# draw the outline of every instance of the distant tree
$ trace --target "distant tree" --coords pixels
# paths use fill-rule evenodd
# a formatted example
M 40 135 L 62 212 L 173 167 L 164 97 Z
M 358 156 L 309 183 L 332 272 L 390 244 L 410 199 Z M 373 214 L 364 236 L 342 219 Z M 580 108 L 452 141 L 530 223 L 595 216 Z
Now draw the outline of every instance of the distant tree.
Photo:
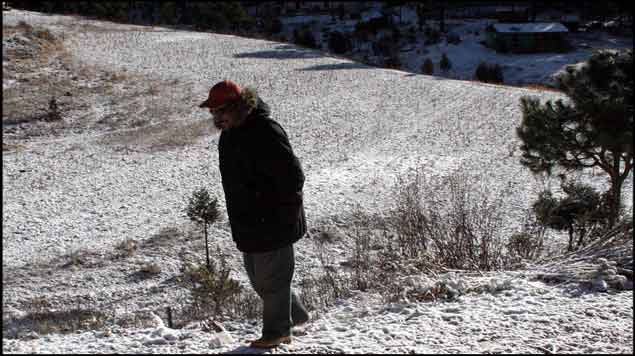
M 633 169 L 633 88 L 632 49 L 623 51 L 603 50 L 594 52 L 591 57 L 580 65 L 568 66 L 563 74 L 557 77 L 557 85 L 571 100 L 567 102 L 560 99 L 553 102 L 549 100 L 543 106 L 537 98 L 525 97 L 520 99 L 523 117 L 521 125 L 516 130 L 519 137 L 523 142 L 521 146 L 522 153 L 521 162 L 535 173 L 552 173 L 555 166 L 570 171 L 598 167 L 607 174 L 610 182 L 609 199 L 609 226 L 614 226 L 618 218 L 621 204 L 621 190 L 624 182 Z
M 277 34 L 281 32 L 283 28 L 283 24 L 279 18 L 265 18 L 264 23 L 264 29 L 266 33 L 271 34 Z
M 488 83 L 503 83 L 504 81 L 502 70 L 501 66 L 496 63 L 492 64 L 484 61 L 482 61 L 478 66 L 475 72 L 475 76 L 477 80 Z
M 160 15 L 160 21 L 164 24 L 168 24 L 172 25 L 176 23 L 177 19 L 177 7 L 175 2 L 165 2 L 161 4 Z
M 344 20 L 347 13 L 345 6 L 342 4 L 341 3 L 338 7 L 338 16 L 340 20 Z
M 431 59 L 427 58 L 424 61 L 421 69 L 423 74 L 432 75 L 434 71 L 434 65 Z
M 317 48 L 317 44 L 314 35 L 309 27 L 304 27 L 300 29 L 294 29 L 293 34 L 293 39 L 294 43 L 298 44 L 298 45 L 310 48 Z
M 217 221 L 220 216 L 217 206 L 217 199 L 211 197 L 208 191 L 204 188 L 201 188 L 194 191 L 192 195 L 188 200 L 186 209 L 185 210 L 189 219 L 197 224 L 202 226 L 204 230 L 207 267 L 209 271 L 211 267 L 209 256 L 208 233 L 208 227 L 216 221 Z
M 459 35 L 454 33 L 450 33 L 446 36 L 446 40 L 448 44 L 452 44 L 457 45 L 461 42 L 461 39 Z
M 442 71 L 446 72 L 450 70 L 452 66 L 452 64 L 448 57 L 446 53 L 443 53 L 441 59 L 439 63 L 439 67 Z
M 439 43 L 441 40 L 441 35 L 439 31 L 438 30 L 427 27 L 424 32 L 426 36 L 426 38 L 424 42 L 425 45 L 430 45 Z
M 255 21 L 245 10 L 242 6 L 240 2 L 233 2 L 217 2 L 220 4 L 220 10 L 227 18 L 230 24 L 232 24 L 234 31 L 245 30 L 250 28 L 255 25 Z
M 215 31 L 223 31 L 228 30 L 237 31 L 251 27 L 255 24 L 255 20 L 247 14 L 242 6 L 239 2 L 192 2 L 193 12 L 192 20 L 197 27 L 204 29 L 211 29 Z
M 401 32 L 397 26 L 396 25 L 393 29 L 392 34 L 392 39 L 397 45 L 402 38 L 402 34 Z
M 338 31 L 334 31 L 329 34 L 328 39 L 328 43 L 329 47 L 334 53 L 339 54 L 344 54 L 352 49 L 352 44 L 350 38 Z
M 391 52 L 388 57 L 385 58 L 384 62 L 384 66 L 387 68 L 397 69 L 401 69 L 401 61 L 397 52 Z
M 446 6 L 445 2 L 442 1 L 438 3 L 439 19 L 440 28 L 439 29 L 440 32 L 445 32 L 445 20 Z
M 425 24 L 426 19 L 428 15 L 431 10 L 429 6 L 428 1 L 423 1 L 421 2 L 417 2 L 415 6 L 415 10 L 417 15 L 417 22 L 419 31 L 422 31 L 423 27 Z
M 399 24 L 403 24 L 402 17 L 402 13 L 403 7 L 409 2 L 405 1 L 395 0 L 396 1 L 391 1 L 384 3 L 384 7 L 387 11 L 385 12 L 389 13 L 393 11 L 391 10 L 397 10 L 394 12 L 397 12 L 399 19 Z

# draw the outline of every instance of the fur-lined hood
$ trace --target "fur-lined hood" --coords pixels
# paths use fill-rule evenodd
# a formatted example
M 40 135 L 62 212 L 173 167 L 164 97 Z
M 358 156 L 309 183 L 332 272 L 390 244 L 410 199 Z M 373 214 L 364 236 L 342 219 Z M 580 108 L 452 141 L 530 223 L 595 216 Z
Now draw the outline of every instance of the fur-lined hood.
M 256 89 L 249 87 L 247 87 L 242 90 L 241 89 L 240 98 L 242 102 L 249 110 L 250 111 L 256 108 L 258 104 L 258 100 L 259 98 Z
M 248 119 L 253 118 L 261 118 L 263 117 L 268 118 L 270 113 L 270 109 L 268 105 L 263 101 L 261 99 L 255 89 L 250 87 L 246 87 L 241 91 L 240 98 L 242 106 L 243 112 L 241 123 Z

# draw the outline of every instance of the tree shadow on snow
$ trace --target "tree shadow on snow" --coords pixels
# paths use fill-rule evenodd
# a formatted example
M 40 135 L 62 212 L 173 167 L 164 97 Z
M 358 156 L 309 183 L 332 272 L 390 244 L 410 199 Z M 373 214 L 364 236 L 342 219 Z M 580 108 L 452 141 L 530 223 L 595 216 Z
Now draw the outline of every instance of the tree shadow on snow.
M 294 59 L 327 57 L 317 50 L 307 49 L 292 45 L 277 45 L 274 50 L 268 50 L 252 52 L 239 53 L 234 55 L 235 58 L 245 58 L 268 59 Z
M 377 69 L 371 66 L 359 63 L 338 63 L 336 64 L 330 64 L 316 65 L 296 70 L 301 71 L 308 71 L 329 70 L 352 69 Z

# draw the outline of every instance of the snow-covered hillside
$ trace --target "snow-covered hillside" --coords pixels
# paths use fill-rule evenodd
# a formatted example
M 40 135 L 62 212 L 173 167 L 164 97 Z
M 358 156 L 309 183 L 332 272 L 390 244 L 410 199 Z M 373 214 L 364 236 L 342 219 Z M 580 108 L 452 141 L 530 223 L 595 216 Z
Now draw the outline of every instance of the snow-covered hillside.
M 493 192 L 509 191 L 507 226 L 511 232 L 544 185 L 520 165 L 516 128 L 521 118 L 519 99 L 527 94 L 544 100 L 561 98 L 553 92 L 498 86 L 376 68 L 285 44 L 232 36 L 123 25 L 14 10 L 2 13 L 4 25 L 14 25 L 23 20 L 32 25 L 41 25 L 62 36 L 72 62 L 101 72 L 124 73 L 132 80 L 112 86 L 110 93 L 124 100 L 139 89 L 151 93 L 125 104 L 128 111 L 117 111 L 122 103 L 96 95 L 85 109 L 72 111 L 64 120 L 75 125 L 60 136 L 32 137 L 22 143 L 23 149 L 3 153 L 3 352 L 90 353 L 123 352 L 195 353 L 256 352 L 245 347 L 245 340 L 258 336 L 259 321 L 235 320 L 224 324 L 223 337 L 198 328 L 169 329 L 158 320 L 148 327 L 115 327 L 105 330 L 13 338 L 10 328 L 25 314 L 24 306 L 37 297 L 47 298 L 54 309 L 80 305 L 115 310 L 120 314 L 161 309 L 183 298 L 185 291 L 169 284 L 179 272 L 181 251 L 201 255 L 201 242 L 181 237 L 163 245 L 151 239 L 167 229 L 192 230 L 183 213 L 185 199 L 196 188 L 206 186 L 222 198 L 216 146 L 218 135 L 211 131 L 176 149 L 149 150 L 146 144 L 156 136 L 176 135 L 184 126 L 208 123 L 209 113 L 196 107 L 213 84 L 226 78 L 256 88 L 287 132 L 304 169 L 307 218 L 310 226 L 345 226 L 353 208 L 379 214 L 393 205 L 393 187 L 398 176 L 419 168 L 424 175 L 442 177 L 462 172 L 475 176 L 481 187 Z M 450 302 L 420 302 L 405 300 L 387 305 L 376 294 L 360 292 L 325 312 L 288 346 L 272 352 L 421 353 L 491 352 L 609 352 L 632 353 L 632 291 L 572 295 L 568 290 L 533 280 L 524 271 L 413 277 L 404 284 L 429 285 L 441 280 L 454 285 L 471 285 L 475 291 Z M 226 221 L 212 228 L 213 241 L 229 254 L 236 278 L 245 281 L 239 255 L 233 246 Z M 152 252 L 118 263 L 107 260 L 110 252 L 128 238 L 147 244 Z M 306 238 L 297 243 L 297 278 L 317 267 L 317 253 Z M 146 129 L 125 128 L 108 130 L 96 124 L 105 120 L 146 120 Z M 87 264 L 79 268 L 58 268 L 71 253 L 90 250 Z M 155 279 L 132 278 L 136 267 L 149 263 L 160 264 L 161 272 Z M 632 210 L 632 175 L 624 188 L 624 203 Z M 606 187 L 605 178 L 600 174 L 581 177 L 594 185 Z M 347 247 L 335 243 L 332 249 L 344 256 Z M 3 76 L 3 90 L 20 85 L 20 81 L 6 83 Z M 91 83 L 72 95 L 82 97 Z M 156 82 L 163 86 L 147 89 Z

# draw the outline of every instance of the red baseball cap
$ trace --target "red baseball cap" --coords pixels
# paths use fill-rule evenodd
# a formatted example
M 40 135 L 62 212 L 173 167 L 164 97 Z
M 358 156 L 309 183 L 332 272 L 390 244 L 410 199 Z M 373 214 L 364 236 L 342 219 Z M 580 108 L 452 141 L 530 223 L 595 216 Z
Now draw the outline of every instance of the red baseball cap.
M 208 99 L 198 106 L 201 108 L 205 108 L 205 107 L 213 109 L 217 108 L 228 103 L 236 100 L 240 97 L 241 89 L 237 84 L 229 80 L 225 80 L 216 84 L 210 89 Z

